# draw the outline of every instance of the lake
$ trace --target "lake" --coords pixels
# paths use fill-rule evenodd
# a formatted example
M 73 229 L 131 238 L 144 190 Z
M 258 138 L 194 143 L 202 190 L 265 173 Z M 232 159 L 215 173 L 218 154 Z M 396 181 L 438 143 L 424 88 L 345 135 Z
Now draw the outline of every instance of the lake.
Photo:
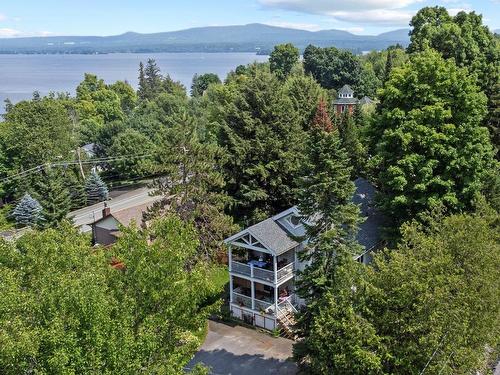
M 84 55 L 0 55 L 0 113 L 3 112 L 3 101 L 8 98 L 15 102 L 32 97 L 33 91 L 38 90 L 43 96 L 52 91 L 75 93 L 76 86 L 82 81 L 85 73 L 95 74 L 109 83 L 119 80 L 127 80 L 132 86 L 137 87 L 138 67 L 140 61 L 146 62 L 147 58 L 154 58 L 163 74 L 169 74 L 173 79 L 181 82 L 186 88 L 190 87 L 193 74 L 216 73 L 223 80 L 228 72 L 241 64 L 246 64 L 256 61 L 262 62 L 267 60 L 268 56 L 260 56 L 253 53 L 169 53 L 143 54 L 124 53 L 120 54 Z

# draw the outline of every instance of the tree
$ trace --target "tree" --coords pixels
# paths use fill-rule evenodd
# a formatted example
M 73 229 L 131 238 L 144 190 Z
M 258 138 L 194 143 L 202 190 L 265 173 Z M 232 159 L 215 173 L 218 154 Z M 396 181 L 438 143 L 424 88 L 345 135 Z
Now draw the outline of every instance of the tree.
M 156 155 L 155 165 L 161 177 L 155 180 L 153 184 L 155 189 L 154 194 L 165 196 L 164 204 L 187 222 L 194 224 L 199 236 L 199 249 L 198 254 L 205 258 L 213 259 L 221 253 L 223 240 L 235 230 L 231 217 L 223 213 L 229 202 L 228 196 L 224 192 L 225 181 L 220 167 L 223 155 L 222 150 L 215 144 L 200 142 L 198 130 L 192 118 L 185 114 L 174 127 L 166 130 L 162 136 L 162 141 Z
M 358 95 L 365 95 L 362 81 L 361 83 L 362 67 L 359 58 L 354 55 L 350 52 L 345 50 L 340 50 L 334 47 L 322 48 L 309 45 L 305 50 L 303 55 L 304 59 L 304 69 L 306 73 L 310 73 L 325 89 L 338 89 L 346 84 L 350 85 Z
M 366 289 L 367 313 L 383 340 L 384 369 L 386 373 L 418 373 L 427 367 L 425 373 L 469 374 L 484 367 L 486 345 L 497 345 L 500 329 L 497 312 L 500 307 L 498 292 L 500 287 L 496 272 L 500 266 L 498 227 L 498 214 L 481 204 L 479 210 L 472 214 L 458 214 L 447 217 L 433 214 L 425 226 L 414 222 L 403 226 L 401 244 L 394 250 L 377 256 L 374 267 L 368 269 L 367 279 L 370 284 Z
M 0 372 L 5 375 L 28 373 L 106 373 L 135 374 L 139 373 L 176 374 L 184 373 L 183 369 L 200 345 L 200 333 L 206 328 L 206 320 L 218 304 L 212 301 L 222 290 L 212 282 L 213 267 L 206 262 L 188 263 L 197 249 L 196 231 L 173 215 L 152 224 L 149 230 L 125 229 L 118 243 L 110 249 L 92 248 L 86 235 L 81 234 L 68 223 L 59 228 L 26 234 L 16 242 L 8 243 L 3 240 L 0 244 L 0 336 L 2 340 L 0 347 Z
M 72 125 L 65 107 L 60 101 L 48 97 L 44 97 L 39 100 L 33 101 L 22 101 L 14 105 L 5 116 L 4 133 L 2 140 L 7 160 L 7 167 L 12 171 L 18 172 L 62 158 L 68 157 L 74 145 L 71 137 Z
M 346 304 L 350 301 L 338 299 L 343 295 L 348 294 L 352 284 L 340 283 L 343 267 L 353 263 L 352 257 L 361 253 L 361 247 L 356 241 L 357 228 L 360 221 L 359 209 L 352 201 L 355 187 L 351 179 L 351 168 L 346 152 L 342 147 L 338 130 L 333 127 L 325 109 L 324 102 L 320 102 L 312 124 L 307 146 L 307 158 L 302 167 L 302 175 L 300 187 L 297 193 L 300 211 L 303 217 L 308 243 L 306 247 L 299 255 L 301 261 L 307 262 L 304 270 L 298 273 L 297 287 L 299 296 L 304 299 L 306 307 L 298 315 L 298 333 L 301 339 L 295 346 L 295 357 L 302 366 L 313 366 L 313 373 L 329 373 L 333 368 L 326 372 L 325 363 L 312 363 L 318 356 L 315 333 L 322 318 L 323 310 L 331 303 Z M 335 295 L 335 302 L 331 301 L 331 294 Z M 329 364 L 334 359 L 326 359 Z
M 116 120 L 120 120 L 124 118 L 124 113 L 122 109 L 122 104 L 118 92 L 123 95 L 121 85 L 115 86 L 115 90 L 105 84 L 103 80 L 92 74 L 85 74 L 85 78 L 76 89 L 77 93 L 77 102 L 76 107 L 80 120 L 92 120 L 100 124 L 107 123 Z
M 488 98 L 489 116 L 484 120 L 494 129 L 494 113 L 495 109 L 494 96 L 498 91 L 498 83 L 500 79 L 500 43 L 497 37 L 482 23 L 482 16 L 473 12 L 467 13 L 463 11 L 457 13 L 454 17 L 450 16 L 445 7 L 423 7 L 413 18 L 410 24 L 413 28 L 411 32 L 411 42 L 408 48 L 410 53 L 421 52 L 428 48 L 436 50 L 446 59 L 453 58 L 457 66 L 467 68 L 471 74 L 475 75 L 477 79 L 476 83 L 484 91 Z M 493 142 L 497 139 L 493 136 Z M 496 147 L 500 147 L 497 142 Z
M 109 89 L 116 93 L 120 100 L 121 107 L 123 112 L 127 114 L 131 112 L 135 107 L 137 103 L 137 94 L 128 82 L 124 81 L 117 81 L 113 84 L 109 85 Z
M 85 182 L 85 190 L 87 194 L 87 202 L 92 204 L 107 200 L 109 195 L 107 186 L 98 174 L 94 170 L 92 172 Z
M 316 112 L 317 104 L 321 98 L 327 98 L 327 92 L 316 82 L 314 78 L 309 75 L 305 75 L 292 75 L 284 82 L 283 89 L 284 95 L 290 100 L 292 108 L 299 118 L 303 130 L 308 131 L 312 120 L 312 119 Z
M 481 191 L 484 179 L 493 166 L 493 152 L 487 129 L 481 126 L 486 110 L 486 98 L 475 85 L 474 80 L 465 69 L 457 68 L 453 61 L 446 61 L 436 52 L 429 50 L 412 56 L 411 62 L 402 68 L 394 69 L 381 94 L 379 115 L 374 123 L 372 138 L 376 143 L 374 159 L 378 166 L 377 180 L 383 194 L 381 204 L 388 214 L 400 223 L 442 204 L 452 211 L 471 209 L 474 196 Z
M 293 108 L 292 99 L 286 96 L 279 81 L 269 72 L 267 67 L 254 65 L 249 67 L 250 78 L 246 79 L 231 81 L 225 89 L 219 91 L 218 98 L 222 104 L 222 110 L 218 101 L 213 104 L 216 108 L 208 111 L 216 114 L 215 121 L 220 124 L 217 130 L 220 145 L 228 151 L 228 157 L 224 168 L 227 192 L 235 200 L 230 209 L 238 220 L 247 224 L 262 220 L 293 205 L 294 192 L 297 182 L 298 172 L 304 153 L 305 135 L 299 115 Z
M 154 153 L 154 144 L 147 136 L 134 129 L 126 129 L 114 137 L 112 145 L 108 149 L 106 154 L 110 157 L 116 157 L 118 160 L 110 162 L 111 167 L 123 178 L 138 177 L 144 176 L 152 172 L 152 157 Z
M 350 160 L 350 164 L 353 168 L 351 177 L 354 178 L 361 176 L 365 171 L 366 161 L 368 157 L 365 146 L 362 143 L 360 126 L 358 121 L 356 121 L 362 114 L 356 113 L 362 111 L 359 104 L 355 110 L 356 112 L 354 116 L 347 111 L 341 118 L 339 128 L 342 146 L 346 151 Z
M 69 212 L 71 207 L 71 197 L 69 191 L 65 186 L 65 182 L 63 176 L 60 171 L 48 169 L 49 170 L 45 170 L 35 187 L 35 196 L 41 204 L 43 211 L 44 220 L 43 225 L 46 227 L 55 227 L 64 219 Z
M 280 44 L 275 46 L 271 54 L 269 59 L 271 72 L 275 74 L 278 78 L 282 80 L 286 79 L 291 72 L 294 66 L 299 62 L 300 54 L 298 49 L 291 42 L 286 44 Z
M 43 219 L 43 209 L 39 202 L 35 199 L 31 197 L 27 192 L 20 201 L 15 207 L 12 213 L 12 215 L 18 225 L 31 226 L 36 226 L 42 223 Z
M 214 73 L 208 73 L 200 75 L 195 74 L 192 81 L 191 92 L 192 97 L 198 97 L 202 96 L 211 84 L 220 84 L 221 82 L 220 78 Z
M 78 180 L 76 180 L 73 184 L 69 186 L 70 198 L 71 209 L 74 210 L 87 206 L 87 194 L 85 189 L 85 185 Z
M 319 308 L 306 338 L 295 345 L 296 357 L 306 359 L 305 364 L 312 374 L 338 373 L 349 374 L 466 374 L 486 371 L 488 361 L 497 359 L 488 357 L 485 348 L 497 346 L 500 329 L 498 318 L 500 284 L 495 272 L 500 266 L 499 215 L 479 200 L 478 211 L 472 214 L 457 214 L 445 217 L 439 209 L 429 215 L 425 225 L 416 221 L 404 224 L 402 230 L 402 239 L 397 248 L 385 250 L 376 255 L 373 266 L 362 266 L 350 257 L 335 258 L 335 285 L 325 298 L 318 300 Z
M 186 96 L 185 88 L 178 82 L 174 82 L 168 75 L 166 77 L 162 76 L 160 69 L 154 59 L 147 59 L 146 67 L 140 62 L 139 71 L 139 84 L 138 97 L 144 100 L 151 100 L 161 93 L 168 93 L 184 97 Z

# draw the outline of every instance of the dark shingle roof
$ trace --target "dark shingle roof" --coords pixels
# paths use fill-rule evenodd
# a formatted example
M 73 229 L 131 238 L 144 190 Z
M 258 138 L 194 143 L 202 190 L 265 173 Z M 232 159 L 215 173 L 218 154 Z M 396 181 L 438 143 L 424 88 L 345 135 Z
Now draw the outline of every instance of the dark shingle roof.
M 338 93 L 341 94 L 354 94 L 354 90 L 348 85 L 346 84 L 340 89 Z
M 361 215 L 366 219 L 360 226 L 357 238 L 359 242 L 367 251 L 379 243 L 381 239 L 380 232 L 380 228 L 385 225 L 386 221 L 384 216 L 375 208 L 374 203 L 376 192 L 375 187 L 366 180 L 359 177 L 355 182 L 356 190 L 353 199 L 354 203 L 360 205 Z M 245 231 L 239 233 L 225 240 L 230 242 L 246 231 L 249 233 L 265 246 L 279 255 L 300 244 L 292 239 L 289 235 L 288 231 L 279 224 L 278 220 L 291 210 L 295 211 L 295 207 L 282 213 L 258 223 L 250 227 Z
M 361 99 L 360 99 L 358 103 L 362 105 L 366 104 L 370 104 L 373 103 L 373 100 L 370 98 L 366 96 L 365 96 Z
M 299 243 L 291 239 L 286 232 L 273 218 L 269 218 L 248 228 L 248 232 L 258 240 L 265 246 L 275 251 L 276 255 L 282 254 L 299 244 Z
M 386 220 L 383 214 L 375 208 L 375 197 L 377 192 L 374 186 L 366 180 L 362 178 L 358 178 L 355 182 L 356 187 L 356 191 L 353 198 L 353 203 L 360 205 L 361 216 L 367 219 L 360 225 L 357 238 L 359 243 L 364 246 L 366 250 L 367 250 L 378 244 L 381 240 L 381 236 L 380 229 L 386 224 Z

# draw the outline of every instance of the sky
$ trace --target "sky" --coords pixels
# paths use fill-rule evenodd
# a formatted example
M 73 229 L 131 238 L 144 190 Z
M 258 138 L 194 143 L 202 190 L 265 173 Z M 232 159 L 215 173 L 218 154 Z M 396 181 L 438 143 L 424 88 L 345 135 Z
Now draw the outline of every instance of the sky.
M 193 27 L 231 25 L 258 23 L 316 31 L 323 29 L 342 29 L 358 34 L 376 34 L 394 29 L 407 27 L 410 19 L 421 7 L 438 5 L 445 6 L 453 15 L 461 10 L 474 11 L 483 14 L 483 22 L 493 30 L 500 29 L 500 0 L 316 0 L 64 0 L 0 0 L 0 37 L 11 37 L 57 35 L 115 35 L 130 31 L 145 33 L 179 30 Z

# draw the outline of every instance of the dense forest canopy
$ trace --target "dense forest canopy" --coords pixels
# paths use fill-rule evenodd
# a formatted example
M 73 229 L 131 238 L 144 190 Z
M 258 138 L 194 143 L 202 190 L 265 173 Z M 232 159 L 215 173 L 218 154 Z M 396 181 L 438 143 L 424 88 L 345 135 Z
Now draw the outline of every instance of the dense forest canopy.
M 235 67 L 225 78 L 209 73 L 195 76 L 189 92 L 149 59 L 138 67 L 139 90 L 135 91 L 128 82 L 107 83 L 93 74 L 86 74 L 73 96 L 56 93 L 8 105 L 0 130 L 0 229 L 31 227 L 32 232 L 11 243 L 0 240 L 0 372 L 5 373 L 119 372 L 180 373 L 198 345 L 205 319 L 218 306 L 220 288 L 211 283 L 211 273 L 224 256 L 224 237 L 297 204 L 301 209 L 310 242 L 300 257 L 310 263 L 297 277 L 298 292 L 307 306 L 297 317 L 295 359 L 309 374 L 405 374 L 422 373 L 467 374 L 487 368 L 499 347 L 499 216 L 500 204 L 498 96 L 500 60 L 499 39 L 485 27 L 479 14 L 462 12 L 453 17 L 442 7 L 427 7 L 412 18 L 409 48 L 398 45 L 361 55 L 330 46 L 306 46 L 302 60 L 293 44 L 276 45 L 268 62 Z M 90 239 L 70 227 L 69 211 L 108 199 L 110 191 L 119 186 L 137 183 L 147 185 L 161 200 L 147 213 L 152 226 L 140 229 L 131 227 L 110 251 L 91 247 Z M 377 206 L 388 218 L 383 245 L 371 266 L 353 260 L 362 250 L 355 237 L 362 217 L 352 201 L 355 178 L 363 177 L 378 189 Z M 354 89 L 354 109 L 341 111 L 333 103 L 344 84 Z

